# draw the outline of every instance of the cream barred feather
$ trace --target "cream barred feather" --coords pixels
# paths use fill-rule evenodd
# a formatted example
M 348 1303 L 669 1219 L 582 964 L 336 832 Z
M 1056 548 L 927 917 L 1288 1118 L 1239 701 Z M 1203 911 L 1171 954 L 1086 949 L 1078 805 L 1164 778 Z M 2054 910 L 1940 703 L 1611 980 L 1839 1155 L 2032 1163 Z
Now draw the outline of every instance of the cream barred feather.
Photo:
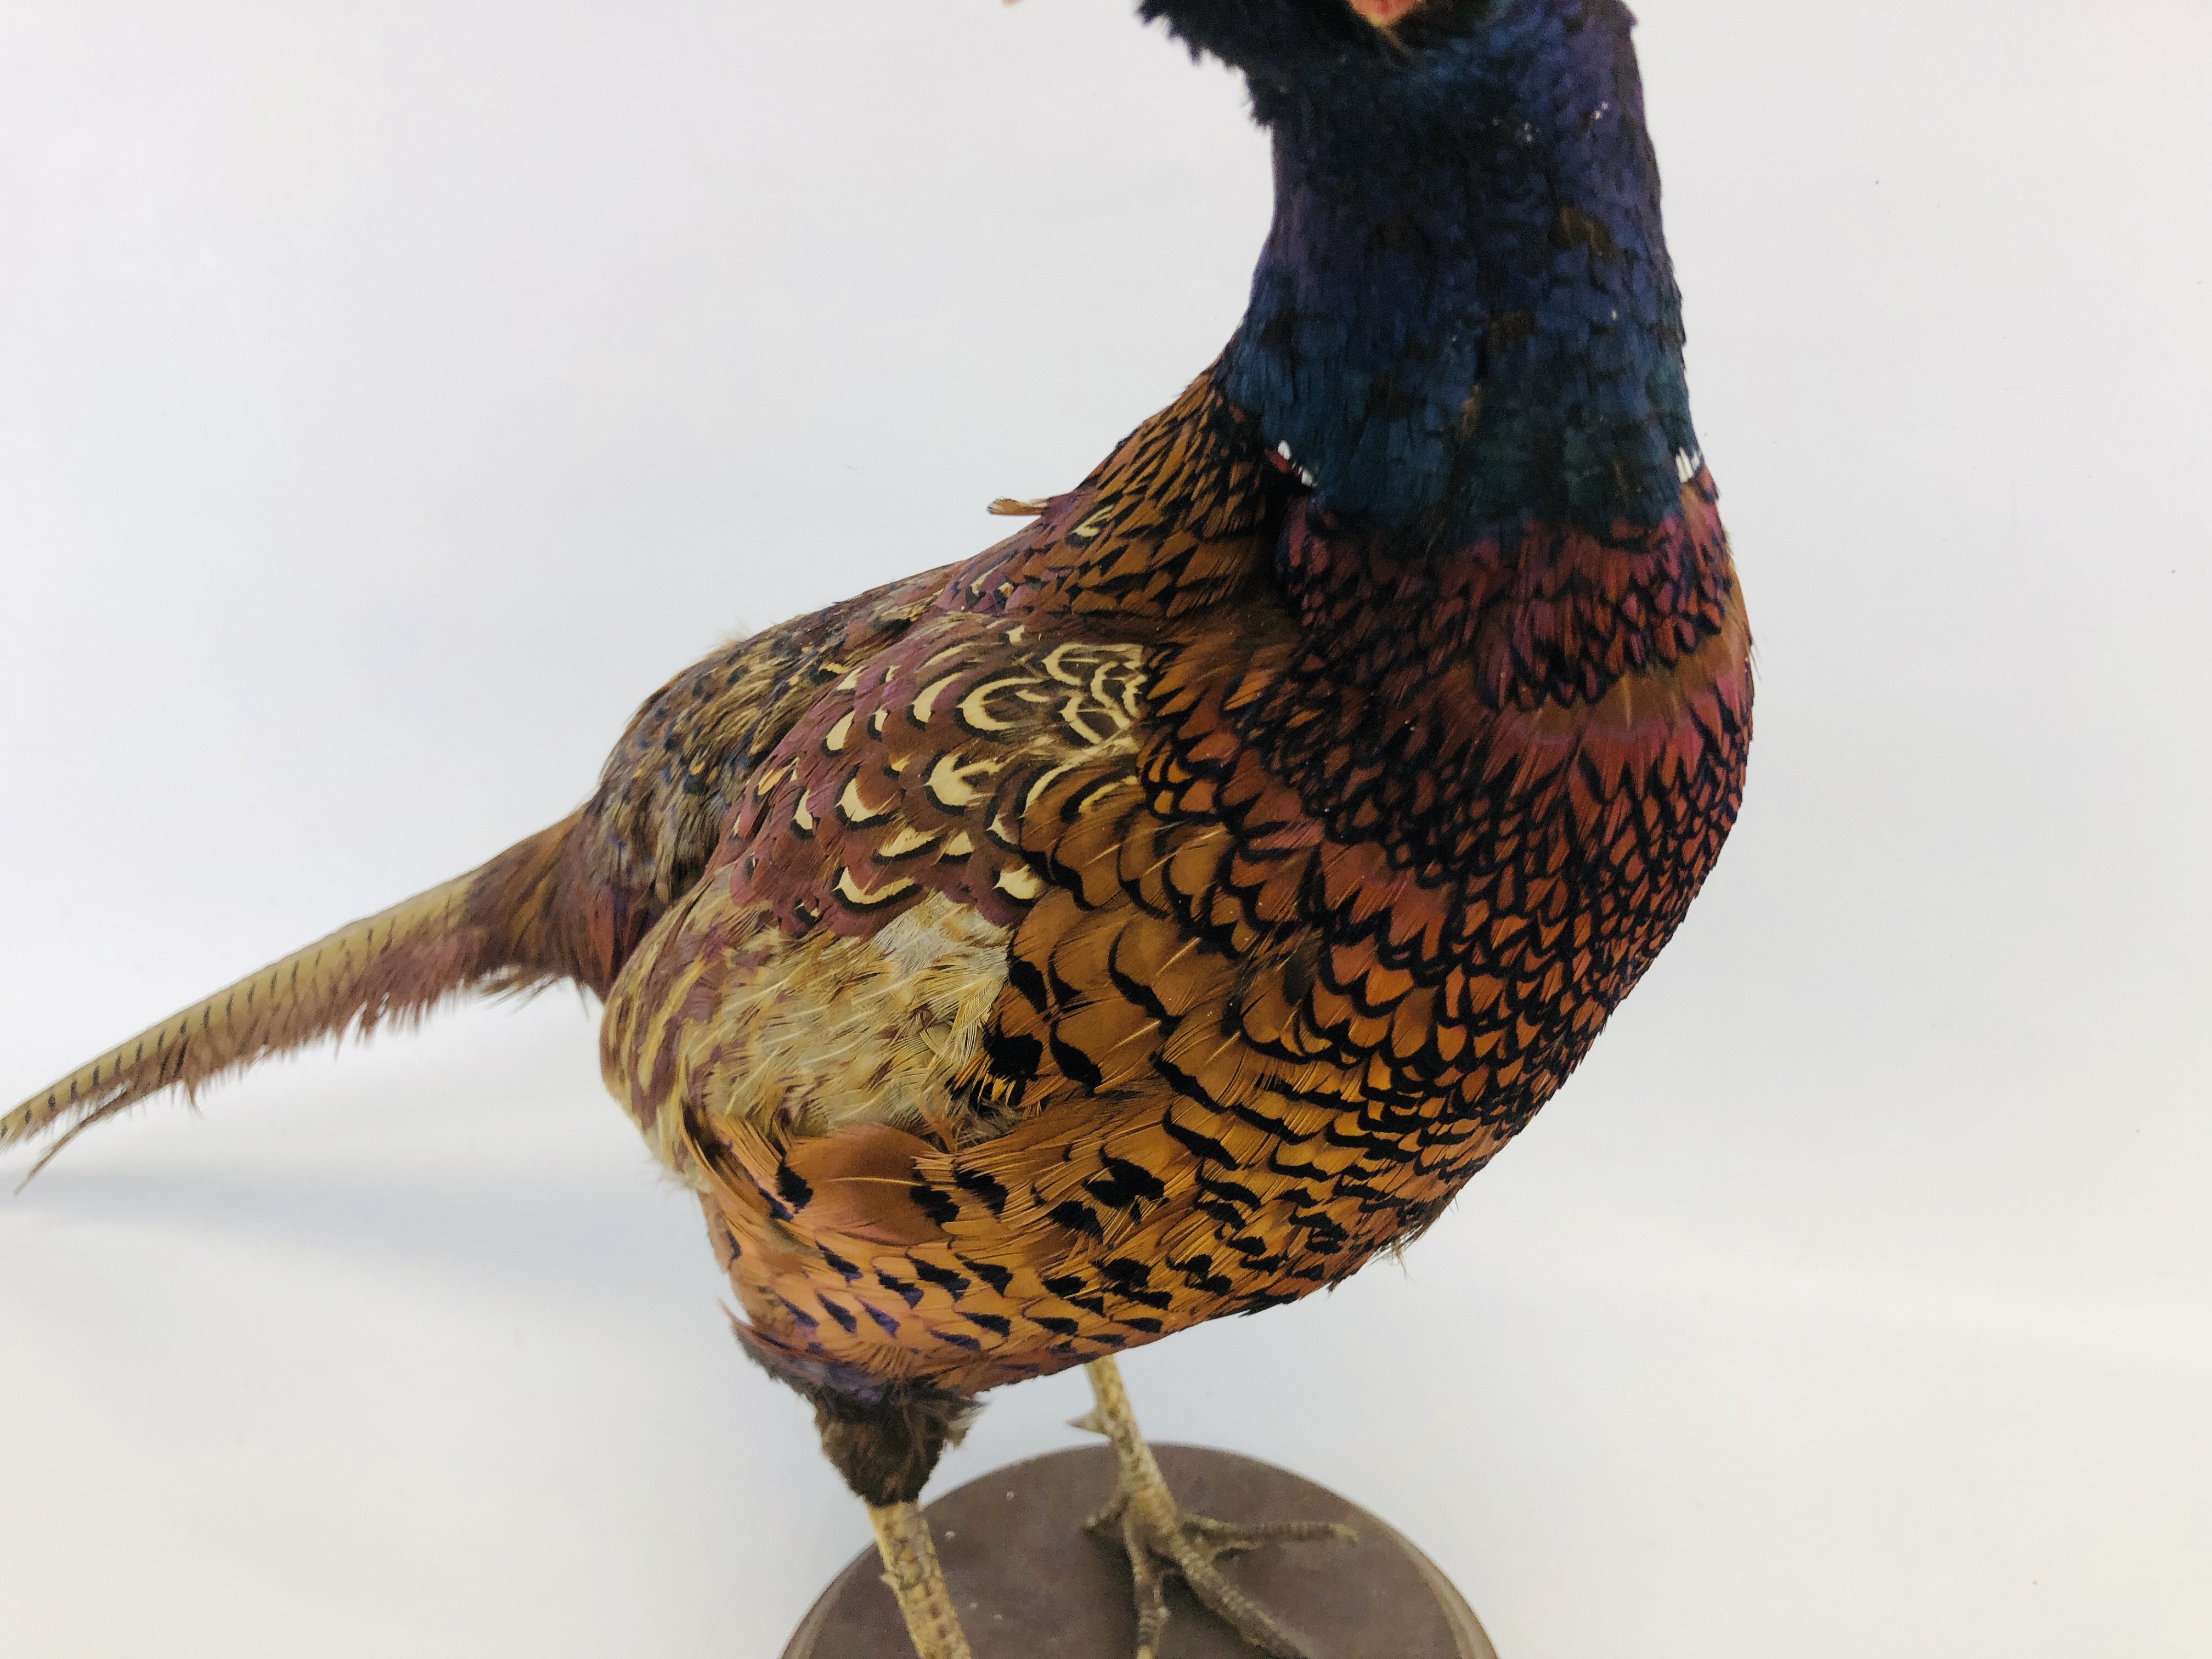
M 269 1057 L 353 1031 L 363 1036 L 386 1021 L 418 1019 L 443 999 L 471 988 L 520 989 L 562 975 L 562 968 L 542 946 L 559 896 L 560 854 L 573 818 L 524 842 L 477 870 L 346 927 L 163 1020 L 69 1074 L 0 1118 L 0 1150 L 52 1133 L 59 1135 L 24 1179 L 27 1182 L 83 1129 L 173 1087 L 193 1096 L 200 1086 Z

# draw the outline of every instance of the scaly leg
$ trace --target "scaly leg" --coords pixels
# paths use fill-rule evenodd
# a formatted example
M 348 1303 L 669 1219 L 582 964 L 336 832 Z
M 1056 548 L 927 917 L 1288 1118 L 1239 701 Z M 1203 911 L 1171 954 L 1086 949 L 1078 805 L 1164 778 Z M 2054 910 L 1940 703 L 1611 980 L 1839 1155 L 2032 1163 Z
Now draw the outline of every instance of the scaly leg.
M 1179 1574 L 1200 1601 L 1254 1645 L 1279 1659 L 1311 1659 L 1308 1650 L 1285 1626 L 1224 1579 L 1213 1565 L 1217 1558 L 1273 1541 L 1353 1538 L 1352 1528 L 1317 1521 L 1235 1525 L 1188 1514 L 1178 1505 L 1134 1419 L 1115 1361 L 1105 1357 L 1085 1366 L 1097 1406 L 1073 1425 L 1103 1434 L 1112 1443 L 1120 1470 L 1116 1494 L 1107 1508 L 1086 1524 L 1093 1529 L 1117 1531 L 1132 1565 L 1139 1626 L 1136 1659 L 1156 1659 L 1169 1615 L 1164 1593 L 1167 1575 Z
M 962 1630 L 933 1548 L 927 1524 L 917 1503 L 908 1502 L 886 1506 L 867 1506 L 885 1571 L 884 1580 L 896 1596 L 920 1659 L 972 1659 L 972 1652 Z

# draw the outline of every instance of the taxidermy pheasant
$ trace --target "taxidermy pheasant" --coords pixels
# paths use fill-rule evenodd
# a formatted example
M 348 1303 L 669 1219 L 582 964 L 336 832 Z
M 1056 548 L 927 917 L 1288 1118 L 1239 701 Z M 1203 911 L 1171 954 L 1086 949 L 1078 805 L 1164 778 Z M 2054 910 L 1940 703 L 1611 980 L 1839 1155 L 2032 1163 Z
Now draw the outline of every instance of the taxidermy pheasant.
M 699 1197 L 753 1357 L 811 1401 L 828 1457 L 866 1504 L 916 1647 L 930 1659 L 968 1651 L 915 1500 L 982 1390 L 1085 1364 L 1121 1472 L 1111 1518 L 1133 1565 L 1143 1655 L 1159 1643 L 1168 1572 L 1268 1652 L 1297 1655 L 1299 1639 L 1221 1578 L 1215 1557 L 1301 1528 L 1230 1528 L 1181 1511 L 1136 1431 L 1111 1356 L 1202 1321 L 1299 1298 L 1418 1234 L 1558 1089 L 1685 915 L 1737 813 L 1751 727 L 1750 636 L 1687 406 L 1680 316 L 1626 9 L 1616 0 L 1143 0 L 1143 15 L 1243 71 L 1275 154 L 1277 207 L 1243 323 L 1217 362 L 1085 478 L 996 547 L 757 635 L 684 672 L 645 702 L 583 808 L 470 874 L 334 934 L 128 1042 L 0 1120 L 0 1145 L 89 1123 L 305 1042 L 422 1012 L 457 990 L 572 980 L 603 997 L 605 1076 L 659 1157 Z

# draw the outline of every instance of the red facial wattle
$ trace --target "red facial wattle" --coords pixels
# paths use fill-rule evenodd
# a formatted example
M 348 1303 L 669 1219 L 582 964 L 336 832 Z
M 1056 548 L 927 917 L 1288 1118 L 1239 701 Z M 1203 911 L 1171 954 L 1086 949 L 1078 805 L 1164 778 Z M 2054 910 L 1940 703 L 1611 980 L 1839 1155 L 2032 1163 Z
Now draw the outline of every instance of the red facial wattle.
M 1364 19 L 1377 27 L 1387 28 L 1393 27 L 1422 5 L 1425 0 L 1346 0 L 1351 8 Z

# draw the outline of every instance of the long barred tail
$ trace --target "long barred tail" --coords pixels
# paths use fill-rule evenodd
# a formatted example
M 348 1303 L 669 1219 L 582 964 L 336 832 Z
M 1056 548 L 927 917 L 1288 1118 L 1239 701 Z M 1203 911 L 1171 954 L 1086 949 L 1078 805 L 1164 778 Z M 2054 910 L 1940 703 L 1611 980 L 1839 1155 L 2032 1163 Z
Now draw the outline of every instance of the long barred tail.
M 25 1178 L 27 1182 L 83 1129 L 166 1090 L 180 1087 L 190 1097 L 204 1085 L 269 1057 L 353 1030 L 362 1036 L 388 1021 L 416 1022 L 443 999 L 473 988 L 517 990 L 579 974 L 567 844 L 573 817 L 508 850 L 477 870 L 339 930 L 149 1029 L 59 1080 L 0 1118 L 0 1151 L 44 1134 L 59 1134 Z

